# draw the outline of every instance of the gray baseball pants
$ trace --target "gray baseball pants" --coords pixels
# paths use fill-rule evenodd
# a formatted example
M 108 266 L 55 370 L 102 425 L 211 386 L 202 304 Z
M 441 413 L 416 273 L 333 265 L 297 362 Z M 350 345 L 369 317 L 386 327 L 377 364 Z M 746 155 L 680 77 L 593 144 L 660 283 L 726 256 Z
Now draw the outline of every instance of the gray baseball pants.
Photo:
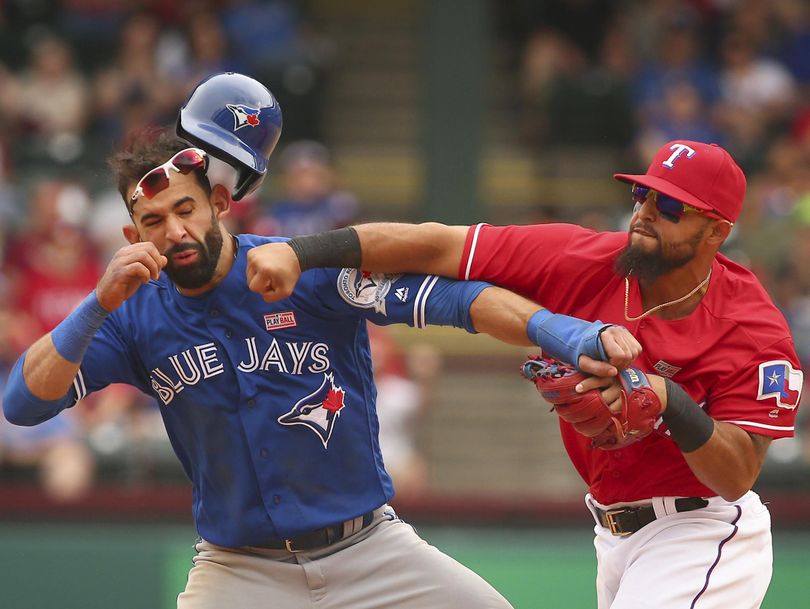
M 328 547 L 295 553 L 254 547 L 226 548 L 201 540 L 196 546 L 197 551 L 185 590 L 178 597 L 178 609 L 476 609 L 511 609 L 511 605 L 491 586 L 475 573 L 421 539 L 410 525 L 398 519 L 391 508 L 376 510 L 374 520 L 367 528 Z

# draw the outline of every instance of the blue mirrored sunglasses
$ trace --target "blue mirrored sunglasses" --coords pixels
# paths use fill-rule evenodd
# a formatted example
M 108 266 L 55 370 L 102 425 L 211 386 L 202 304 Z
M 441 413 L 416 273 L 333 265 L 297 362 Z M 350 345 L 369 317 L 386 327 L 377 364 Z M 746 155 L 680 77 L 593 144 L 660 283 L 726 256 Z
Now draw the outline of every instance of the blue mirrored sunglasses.
M 700 209 L 684 203 L 674 198 L 644 186 L 637 184 L 633 184 L 631 190 L 633 200 L 636 206 L 634 213 L 651 197 L 656 206 L 659 214 L 665 219 L 673 223 L 677 224 L 687 212 L 702 214 L 715 219 L 723 219 L 706 210 Z

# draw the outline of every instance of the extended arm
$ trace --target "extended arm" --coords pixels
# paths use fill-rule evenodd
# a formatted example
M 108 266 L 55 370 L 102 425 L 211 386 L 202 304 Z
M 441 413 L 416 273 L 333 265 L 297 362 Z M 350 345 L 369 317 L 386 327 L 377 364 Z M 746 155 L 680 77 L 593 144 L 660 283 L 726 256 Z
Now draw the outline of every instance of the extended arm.
M 476 331 L 488 334 L 501 341 L 516 345 L 538 345 L 545 351 L 552 349 L 566 349 L 564 345 L 556 344 L 555 336 L 534 327 L 534 321 L 546 311 L 532 301 L 502 288 L 492 286 L 481 292 L 471 305 L 469 313 Z M 641 347 L 634 337 L 623 327 L 610 326 L 600 332 L 589 323 L 565 316 L 552 316 L 552 322 L 560 321 L 571 330 L 571 337 L 576 337 L 591 331 L 596 340 L 601 341 L 607 359 L 612 365 L 587 355 L 579 355 L 577 366 L 585 372 L 598 376 L 613 376 L 617 374 L 617 368 L 622 368 L 630 364 L 641 352 Z M 550 327 L 553 331 L 557 326 L 553 322 Z M 572 345 L 576 339 L 569 340 Z
M 410 224 L 391 223 L 373 223 L 355 226 L 360 241 L 362 252 L 362 268 L 374 272 L 404 272 L 433 274 L 453 278 L 458 277 L 458 271 L 468 230 L 468 226 L 452 226 L 436 223 Z
M 275 302 L 291 295 L 303 270 L 320 267 L 335 268 L 362 268 L 366 272 L 425 272 L 429 274 L 455 276 L 466 237 L 466 227 L 450 227 L 435 223 L 417 225 L 397 224 L 371 224 L 297 238 L 284 242 L 275 242 L 256 247 L 249 252 L 246 272 L 249 289 L 260 294 L 268 302 Z M 641 353 L 640 344 L 623 328 L 552 313 L 513 293 L 498 288 L 478 304 L 476 328 L 513 344 L 526 344 L 527 338 L 553 356 L 581 367 L 580 357 L 584 354 L 592 358 L 607 361 L 617 367 L 624 367 Z
M 371 272 L 429 274 L 456 279 L 468 228 L 463 226 L 448 226 L 436 223 L 415 224 L 371 223 L 293 239 L 286 242 L 269 243 L 252 249 L 248 252 L 247 277 L 249 288 L 258 293 L 269 303 L 291 296 L 302 271 L 314 268 L 359 268 Z

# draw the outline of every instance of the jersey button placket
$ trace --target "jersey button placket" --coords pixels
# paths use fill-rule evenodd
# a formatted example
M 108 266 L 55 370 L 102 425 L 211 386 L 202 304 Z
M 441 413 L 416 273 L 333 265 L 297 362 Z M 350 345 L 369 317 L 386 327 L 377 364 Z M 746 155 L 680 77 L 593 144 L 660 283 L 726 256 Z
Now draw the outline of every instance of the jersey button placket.
M 252 398 L 249 398 L 246 403 L 248 407 L 249 408 L 253 409 L 256 405 L 256 400 Z

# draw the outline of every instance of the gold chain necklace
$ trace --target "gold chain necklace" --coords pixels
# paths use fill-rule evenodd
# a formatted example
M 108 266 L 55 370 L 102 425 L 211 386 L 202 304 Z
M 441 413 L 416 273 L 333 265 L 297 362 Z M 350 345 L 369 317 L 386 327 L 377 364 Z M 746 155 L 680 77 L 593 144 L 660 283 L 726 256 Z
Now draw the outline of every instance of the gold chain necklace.
M 638 321 L 659 310 L 665 307 L 677 304 L 682 302 L 693 296 L 709 282 L 713 270 L 710 268 L 709 272 L 704 280 L 686 295 L 675 300 L 660 304 L 650 309 L 638 316 L 634 317 L 629 317 L 629 275 L 625 277 L 625 291 L 624 316 L 627 321 Z

